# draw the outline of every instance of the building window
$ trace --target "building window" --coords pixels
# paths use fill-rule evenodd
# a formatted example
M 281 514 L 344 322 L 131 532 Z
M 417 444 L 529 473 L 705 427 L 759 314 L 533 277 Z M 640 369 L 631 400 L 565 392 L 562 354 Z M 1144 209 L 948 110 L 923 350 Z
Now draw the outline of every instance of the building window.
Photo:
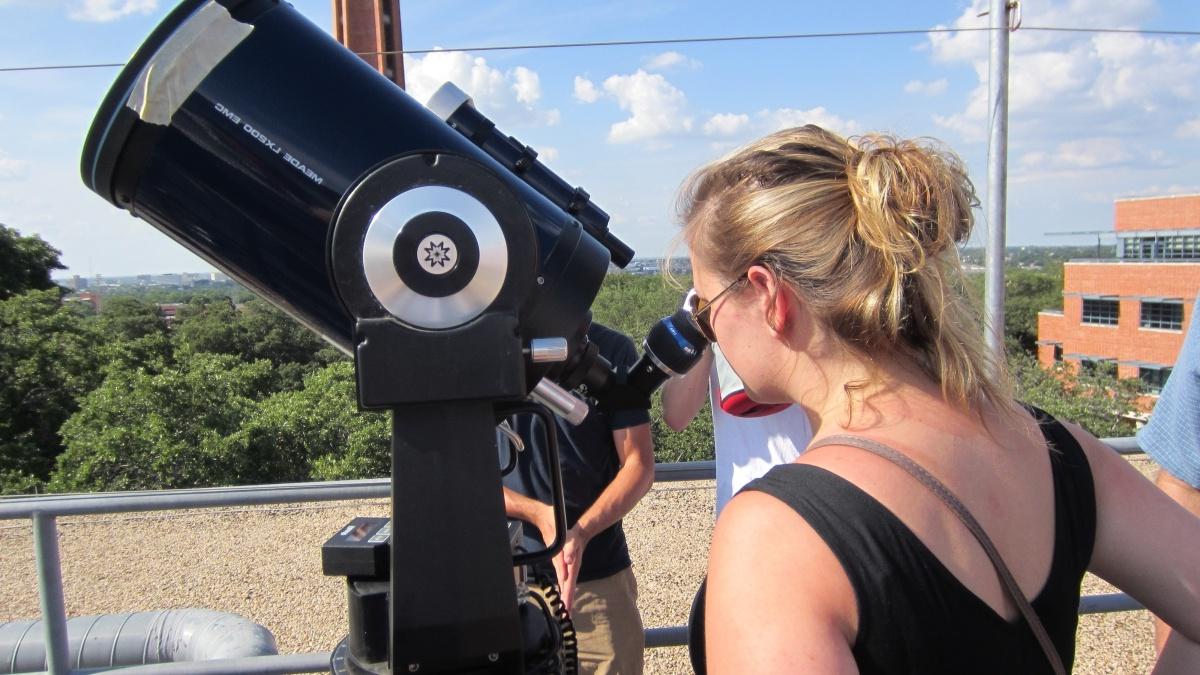
M 1082 304 L 1082 323 L 1096 325 L 1117 325 L 1119 316 L 1119 301 L 1115 299 L 1099 298 L 1084 298 Z
M 1155 368 L 1139 367 L 1139 378 L 1143 384 L 1147 393 L 1156 394 L 1160 393 L 1172 370 L 1171 368 Z
M 1123 238 L 1120 256 L 1124 259 L 1151 260 L 1191 260 L 1200 259 L 1200 235 L 1194 234 L 1185 235 L 1158 235 L 1127 237 Z
M 1183 321 L 1183 305 L 1181 301 L 1142 301 L 1141 309 L 1140 327 L 1145 328 L 1176 330 L 1181 330 Z
M 1053 347 L 1053 360 L 1056 362 L 1063 362 L 1063 348 L 1061 344 L 1054 344 Z
M 1080 364 L 1082 373 L 1088 375 L 1098 375 L 1112 377 L 1117 377 L 1117 362 L 1113 359 L 1082 358 Z

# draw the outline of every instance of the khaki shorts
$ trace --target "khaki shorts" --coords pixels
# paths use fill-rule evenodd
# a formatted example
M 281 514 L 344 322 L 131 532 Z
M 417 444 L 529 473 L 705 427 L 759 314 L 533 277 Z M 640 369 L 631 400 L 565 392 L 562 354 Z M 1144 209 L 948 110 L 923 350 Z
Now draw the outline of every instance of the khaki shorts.
M 643 626 L 637 606 L 637 583 L 631 568 L 627 568 L 611 576 L 578 584 L 571 614 L 577 635 L 580 666 L 580 673 L 588 675 L 641 675 L 643 671 L 643 659 L 645 646 Z

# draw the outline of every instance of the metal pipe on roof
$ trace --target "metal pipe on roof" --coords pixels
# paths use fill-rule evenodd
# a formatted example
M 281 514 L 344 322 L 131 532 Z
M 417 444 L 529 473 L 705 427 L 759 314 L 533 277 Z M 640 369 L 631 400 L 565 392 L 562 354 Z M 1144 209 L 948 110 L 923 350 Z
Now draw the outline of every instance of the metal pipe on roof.
M 183 609 L 78 617 L 65 622 L 64 652 L 52 661 L 47 653 L 41 621 L 16 621 L 0 624 L 0 674 L 40 672 L 49 664 L 52 672 L 65 672 L 69 669 L 102 668 L 175 662 L 200 662 L 221 659 L 233 659 L 278 654 L 275 639 L 268 629 L 235 614 L 203 609 Z M 183 672 L 196 672 L 196 663 L 191 663 Z

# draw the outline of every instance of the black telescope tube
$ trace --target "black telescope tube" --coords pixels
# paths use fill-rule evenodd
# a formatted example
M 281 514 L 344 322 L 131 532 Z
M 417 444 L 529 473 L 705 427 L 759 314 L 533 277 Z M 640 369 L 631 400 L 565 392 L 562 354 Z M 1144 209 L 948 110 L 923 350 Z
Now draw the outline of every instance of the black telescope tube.
M 520 300 L 521 326 L 528 336 L 566 335 L 573 331 L 601 285 L 610 257 L 605 246 L 586 234 L 578 221 L 337 42 L 286 3 L 275 0 L 184 0 L 151 34 L 117 78 L 98 111 L 85 141 L 80 171 L 87 186 L 109 202 L 146 221 L 350 354 L 355 320 L 344 307 L 331 274 L 327 250 L 337 207 L 357 181 L 376 167 L 405 155 L 445 153 L 470 159 L 495 175 L 527 213 L 536 237 L 536 258 L 522 262 L 521 274 L 540 277 L 538 287 Z

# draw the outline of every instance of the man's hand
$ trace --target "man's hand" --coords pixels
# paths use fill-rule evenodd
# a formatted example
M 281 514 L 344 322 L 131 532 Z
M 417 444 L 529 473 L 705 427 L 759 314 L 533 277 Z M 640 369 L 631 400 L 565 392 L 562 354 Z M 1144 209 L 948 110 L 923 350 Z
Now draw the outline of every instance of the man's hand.
M 555 568 L 559 578 L 560 589 L 563 601 L 568 611 L 572 608 L 578 576 L 581 566 L 584 551 L 591 537 L 577 524 L 569 530 L 563 548 L 555 557 Z
M 578 525 L 569 529 L 562 549 L 553 557 L 552 562 L 558 580 L 561 597 L 569 613 L 573 602 L 575 589 L 584 550 L 591 538 Z M 536 509 L 534 525 L 538 528 L 545 545 L 549 547 L 553 542 L 555 534 L 555 526 L 553 506 L 538 502 L 542 506 Z
M 532 523 L 538 528 L 544 543 L 547 548 L 554 542 L 556 531 L 553 506 L 538 501 L 540 507 L 536 509 Z M 561 588 L 569 572 L 565 566 L 561 550 L 551 560 Z

